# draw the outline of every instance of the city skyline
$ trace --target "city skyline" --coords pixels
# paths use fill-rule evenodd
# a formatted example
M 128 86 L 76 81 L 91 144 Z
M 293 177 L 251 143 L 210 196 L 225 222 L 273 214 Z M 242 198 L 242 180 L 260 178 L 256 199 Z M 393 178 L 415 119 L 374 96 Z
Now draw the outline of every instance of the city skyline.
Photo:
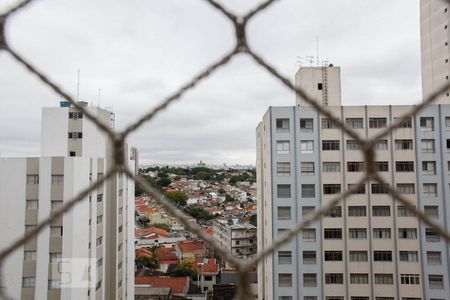
M 117 123 L 119 129 L 149 109 L 231 48 L 232 42 L 230 24 L 208 6 L 200 1 L 185 3 L 166 1 L 140 5 L 101 2 L 94 4 L 84 1 L 60 3 L 52 1 L 34 3 L 14 17 L 8 24 L 7 35 L 12 46 L 72 94 L 76 96 L 77 70 L 81 68 L 80 99 L 98 105 L 98 89 L 100 89 L 100 106 L 113 106 L 118 116 Z M 312 3 L 285 0 L 278 3 L 255 19 L 249 26 L 249 38 L 251 46 L 290 79 L 297 69 L 298 56 L 316 55 L 316 35 L 320 40 L 320 57 L 342 68 L 343 104 L 403 104 L 421 101 L 419 24 L 418 1 L 399 1 L 395 3 L 363 3 L 351 1 L 330 4 L 323 0 Z M 130 143 L 138 146 L 142 163 L 196 163 L 201 160 L 208 164 L 255 164 L 255 125 L 268 105 L 290 105 L 296 97 L 243 56 L 239 56 L 192 92 L 130 137 Z M 60 99 L 6 56 L 3 52 L 0 56 L 0 67 L 5 70 L 0 77 L 0 83 L 3 87 L 5 117 L 0 121 L 1 155 L 37 155 L 39 147 L 39 114 L 41 106 L 54 106 Z M 23 117 L 31 126 L 16 126 L 12 131 L 9 125 L 14 117 L 13 111 L 24 104 L 28 107 Z M 238 1 L 226 2 L 235 11 L 246 11 Z M 258 1 L 251 1 L 245 8 L 251 8 Z M 405 17 L 398 20 L 399 12 Z M 133 13 L 133 23 L 128 19 Z

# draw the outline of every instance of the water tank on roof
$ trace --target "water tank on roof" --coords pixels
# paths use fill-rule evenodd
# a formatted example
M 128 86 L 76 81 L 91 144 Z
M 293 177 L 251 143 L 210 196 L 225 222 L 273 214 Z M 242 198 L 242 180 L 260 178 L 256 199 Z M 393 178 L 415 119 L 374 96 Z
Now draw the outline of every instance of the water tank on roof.
M 68 101 L 60 101 L 60 107 L 70 107 L 71 105 L 72 104 Z

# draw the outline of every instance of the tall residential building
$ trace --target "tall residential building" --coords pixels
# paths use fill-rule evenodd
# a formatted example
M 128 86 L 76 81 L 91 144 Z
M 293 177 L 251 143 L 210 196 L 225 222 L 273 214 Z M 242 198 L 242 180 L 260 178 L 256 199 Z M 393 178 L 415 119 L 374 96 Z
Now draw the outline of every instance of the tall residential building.
M 450 28 L 448 28 L 450 19 L 448 10 L 449 6 L 448 2 L 444 0 L 420 0 L 420 10 L 421 50 L 422 78 L 422 84 L 423 96 L 426 97 L 448 82 L 450 73 L 450 50 L 449 46 L 450 34 Z M 439 97 L 435 103 L 448 103 L 450 98 L 450 94 L 448 93 Z
M 122 174 L 118 174 L 92 193 L 73 208 L 46 228 L 37 236 L 7 258 L 2 268 L 2 286 L 13 299 L 134 299 L 134 183 Z M 62 101 L 60 107 L 42 108 L 42 128 L 41 157 L 9 158 L 0 158 L 0 249 L 5 247 L 32 228 L 107 172 L 112 162 L 112 145 L 105 134 L 68 102 Z M 78 103 L 103 122 L 114 128 L 114 114 L 99 107 L 88 107 L 84 101 Z M 128 148 L 126 152 L 126 161 L 131 170 L 135 168 L 133 152 Z
M 399 203 L 394 201 L 381 184 L 370 181 L 361 186 L 335 208 L 260 263 L 258 267 L 259 299 L 298 300 L 413 300 L 450 299 L 449 278 L 450 250 L 447 243 L 431 229 L 421 223 Z M 297 102 L 298 106 L 286 107 L 270 107 L 257 128 L 258 250 L 266 248 L 285 231 L 302 221 L 303 216 L 319 208 L 348 188 L 353 187 L 364 174 L 365 165 L 359 144 L 314 109 Z M 384 179 L 440 225 L 450 231 L 450 185 L 450 104 L 431 105 L 408 120 L 397 130 L 375 142 L 377 168 Z M 370 138 L 388 126 L 413 106 L 342 106 L 339 99 L 326 109 L 363 137 Z M 311 82 L 311 89 L 320 89 L 316 82 Z M 300 69 L 299 74 L 310 73 Z
M 256 227 L 249 223 L 244 222 L 237 219 L 231 219 L 227 220 L 223 219 L 215 219 L 213 226 L 213 238 L 219 243 L 221 247 L 225 249 L 237 257 L 245 260 L 251 258 L 256 254 L 257 246 L 256 239 L 257 231 Z M 228 268 L 234 268 L 230 264 L 225 261 L 221 262 Z

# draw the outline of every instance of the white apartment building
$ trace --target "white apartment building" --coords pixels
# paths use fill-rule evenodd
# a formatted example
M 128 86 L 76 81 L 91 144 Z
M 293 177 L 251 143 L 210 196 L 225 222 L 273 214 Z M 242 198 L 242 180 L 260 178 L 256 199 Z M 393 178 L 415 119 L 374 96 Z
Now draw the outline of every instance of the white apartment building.
M 134 183 L 122 174 L 118 174 L 57 220 L 37 236 L 7 258 L 2 268 L 2 287 L 12 299 L 134 299 Z M 66 101 L 62 101 L 60 107 L 42 108 L 42 132 L 41 157 L 9 158 L 0 158 L 0 249 L 5 247 L 32 228 L 107 172 L 111 165 L 111 145 L 105 134 Z M 106 124 L 114 128 L 114 114 L 99 107 L 88 107 L 84 101 L 78 103 Z M 135 166 L 133 152 L 128 149 L 126 160 L 132 170 Z
M 448 82 L 449 78 L 450 64 L 449 60 L 450 56 L 449 43 L 450 38 L 449 17 L 450 12 L 448 11 L 449 7 L 448 2 L 444 0 L 420 0 L 420 10 L 421 50 L 422 80 L 422 88 L 423 96 L 426 97 Z M 435 103 L 447 103 L 450 98 L 450 94 L 448 93 L 439 97 Z
M 394 201 L 381 184 L 369 180 L 335 208 L 260 263 L 258 267 L 259 299 L 292 300 L 438 300 L 450 299 L 449 278 L 449 246 L 433 230 L 422 224 L 400 204 Z M 305 106 L 298 98 L 296 107 L 270 107 L 257 129 L 258 250 L 266 248 L 286 230 L 301 222 L 302 217 L 315 210 L 357 183 L 364 174 L 365 165 L 359 144 L 310 106 Z M 375 146 L 378 171 L 385 180 L 443 227 L 450 231 L 450 207 L 448 203 L 450 192 L 450 104 L 431 105 L 411 118 L 399 129 L 378 141 Z M 335 98 L 327 107 L 338 119 L 364 137 L 370 138 L 388 126 L 413 106 L 341 106 L 340 99 Z M 321 75 L 304 81 L 300 76 L 324 71 L 320 68 L 300 68 L 295 81 L 307 90 L 324 90 Z M 323 106 L 324 96 L 317 92 L 316 98 Z M 329 95 L 340 93 L 340 89 L 334 92 L 328 91 Z M 336 72 L 334 79 L 341 83 Z
M 257 233 L 256 227 L 251 224 L 235 219 L 226 220 L 222 219 L 215 219 L 213 225 L 213 237 L 222 247 L 237 257 L 243 259 L 251 258 L 256 253 L 257 249 L 256 237 Z M 226 268 L 233 268 L 226 261 L 222 261 Z

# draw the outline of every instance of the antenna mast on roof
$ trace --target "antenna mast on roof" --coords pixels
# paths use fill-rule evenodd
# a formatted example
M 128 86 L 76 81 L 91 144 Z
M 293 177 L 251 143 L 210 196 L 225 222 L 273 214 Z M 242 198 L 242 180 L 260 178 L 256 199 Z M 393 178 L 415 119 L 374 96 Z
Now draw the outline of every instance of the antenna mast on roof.
M 78 69 L 77 82 L 77 89 L 76 100 L 79 101 L 79 97 L 80 81 L 80 69 Z
M 319 37 L 317 34 L 316 45 L 316 51 L 317 49 L 316 53 L 317 63 L 317 67 L 319 67 L 319 60 L 320 62 L 319 55 Z

